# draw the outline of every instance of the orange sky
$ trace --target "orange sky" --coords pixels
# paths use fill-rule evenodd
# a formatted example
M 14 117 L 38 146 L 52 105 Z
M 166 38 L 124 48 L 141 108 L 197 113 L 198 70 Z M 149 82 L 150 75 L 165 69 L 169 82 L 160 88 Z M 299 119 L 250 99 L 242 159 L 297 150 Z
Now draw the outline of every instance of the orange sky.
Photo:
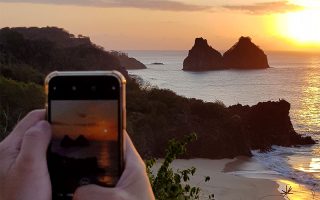
M 108 50 L 189 50 L 193 44 L 195 37 L 205 37 L 214 48 L 222 51 L 228 49 L 237 41 L 240 36 L 250 36 L 257 45 L 266 50 L 320 51 L 320 31 L 318 23 L 320 19 L 320 4 L 318 0 L 292 0 L 288 1 L 276 0 L 214 0 L 173 0 L 169 1 L 165 0 L 121 0 L 117 1 L 111 0 L 69 0 L 59 1 L 55 4 L 48 0 L 0 0 L 0 27 L 31 26 L 55 26 L 62 27 L 72 33 L 85 35 L 90 37 L 92 41 L 104 47 Z
M 118 136 L 118 127 L 117 119 L 118 121 L 117 108 L 117 100 L 107 100 L 109 101 L 101 100 L 102 101 L 94 100 L 74 100 L 70 101 L 56 100 L 51 103 L 52 112 L 51 115 L 53 127 L 54 136 L 58 138 L 63 138 L 66 134 L 73 139 L 76 139 L 80 134 L 92 140 L 117 140 Z

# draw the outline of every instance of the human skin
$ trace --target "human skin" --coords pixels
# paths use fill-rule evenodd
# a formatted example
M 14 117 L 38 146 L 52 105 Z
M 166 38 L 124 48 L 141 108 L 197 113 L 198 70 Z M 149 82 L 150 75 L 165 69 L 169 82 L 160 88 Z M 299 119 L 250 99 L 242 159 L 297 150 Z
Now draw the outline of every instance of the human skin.
M 45 119 L 45 110 L 35 110 L 26 115 L 16 126 L 10 134 L 0 144 L 0 200 L 51 200 L 52 196 L 51 184 L 48 169 L 46 155 L 47 150 L 51 137 L 51 126 Z M 107 188 L 95 185 L 90 185 L 79 187 L 76 191 L 73 199 L 78 200 L 124 200 L 128 199 L 133 200 L 153 200 L 154 196 L 146 172 L 144 163 L 135 148 L 126 131 L 124 134 L 124 144 L 125 169 L 115 188 Z
M 44 120 L 45 116 L 45 110 L 36 110 L 31 112 L 17 124 L 13 131 L 9 134 L 5 140 L 0 143 L 0 200 L 51 200 L 51 186 L 46 157 L 46 152 L 51 136 L 51 128 L 49 123 Z

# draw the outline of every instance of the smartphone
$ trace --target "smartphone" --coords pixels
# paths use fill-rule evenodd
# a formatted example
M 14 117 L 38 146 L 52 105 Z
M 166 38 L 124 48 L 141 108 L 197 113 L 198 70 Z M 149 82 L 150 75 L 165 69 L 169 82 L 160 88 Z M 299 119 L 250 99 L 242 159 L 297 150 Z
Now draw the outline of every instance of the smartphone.
M 52 195 L 53 199 L 66 199 L 71 198 L 77 187 L 88 184 L 96 184 L 101 186 L 110 187 L 115 186 L 120 177 L 123 170 L 123 134 L 126 124 L 125 118 L 126 114 L 125 109 L 125 85 L 126 81 L 119 71 L 86 71 L 64 72 L 56 71 L 49 74 L 45 80 L 45 89 L 47 96 L 46 106 L 47 110 L 47 119 L 52 127 L 52 138 L 47 152 L 48 166 L 52 187 Z

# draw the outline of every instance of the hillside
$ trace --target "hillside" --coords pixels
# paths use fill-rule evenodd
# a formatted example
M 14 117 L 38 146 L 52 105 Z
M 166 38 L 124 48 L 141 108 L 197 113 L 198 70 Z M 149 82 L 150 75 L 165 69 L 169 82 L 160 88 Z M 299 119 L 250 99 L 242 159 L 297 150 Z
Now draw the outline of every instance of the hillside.
M 180 96 L 169 90 L 146 86 L 140 78 L 129 78 L 126 70 L 119 65 L 119 61 L 107 52 L 92 43 L 82 44 L 75 44 L 74 40 L 64 40 L 63 45 L 60 44 L 62 36 L 58 41 L 46 39 L 46 33 L 32 34 L 28 32 L 29 36 L 22 35 L 21 30 L 17 31 L 13 28 L 0 29 L 0 139 L 4 137 L 12 128 L 16 122 L 29 111 L 36 108 L 43 108 L 45 101 L 42 85 L 43 79 L 48 72 L 54 70 L 96 70 L 100 69 L 111 70 L 119 70 L 126 75 L 128 80 L 127 89 L 127 117 L 128 132 L 132 138 L 138 150 L 144 158 L 151 156 L 162 157 L 164 153 L 164 147 L 170 138 L 179 138 L 194 131 L 198 136 L 198 140 L 191 145 L 186 157 L 223 158 L 230 158 L 240 155 L 251 155 L 251 149 L 259 149 L 264 150 L 269 149 L 271 145 L 275 144 L 283 146 L 288 146 L 315 143 L 310 137 L 304 138 L 295 132 L 292 126 L 289 115 L 290 103 L 283 101 L 262 103 L 252 107 L 239 105 L 227 107 L 220 102 L 208 103 L 195 99 L 191 99 Z M 71 38 L 73 36 L 62 29 L 57 33 Z

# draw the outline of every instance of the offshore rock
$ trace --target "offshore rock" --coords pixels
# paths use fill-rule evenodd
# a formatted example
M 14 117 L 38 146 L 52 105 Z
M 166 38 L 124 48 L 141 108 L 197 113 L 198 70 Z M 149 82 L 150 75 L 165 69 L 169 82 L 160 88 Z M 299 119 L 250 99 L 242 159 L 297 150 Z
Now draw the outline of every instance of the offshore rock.
M 191 50 L 190 50 L 188 55 L 185 59 L 183 63 L 183 70 L 190 71 L 201 71 L 212 70 L 223 69 L 222 62 L 222 54 L 210 46 L 208 44 L 206 39 L 200 38 L 195 38 L 195 43 Z
M 225 68 L 240 69 L 262 69 L 269 68 L 269 66 L 266 54 L 257 46 L 253 43 L 252 42 L 250 37 L 242 37 L 244 36 L 240 37 L 238 42 L 234 45 L 227 51 L 223 54 L 223 64 Z

